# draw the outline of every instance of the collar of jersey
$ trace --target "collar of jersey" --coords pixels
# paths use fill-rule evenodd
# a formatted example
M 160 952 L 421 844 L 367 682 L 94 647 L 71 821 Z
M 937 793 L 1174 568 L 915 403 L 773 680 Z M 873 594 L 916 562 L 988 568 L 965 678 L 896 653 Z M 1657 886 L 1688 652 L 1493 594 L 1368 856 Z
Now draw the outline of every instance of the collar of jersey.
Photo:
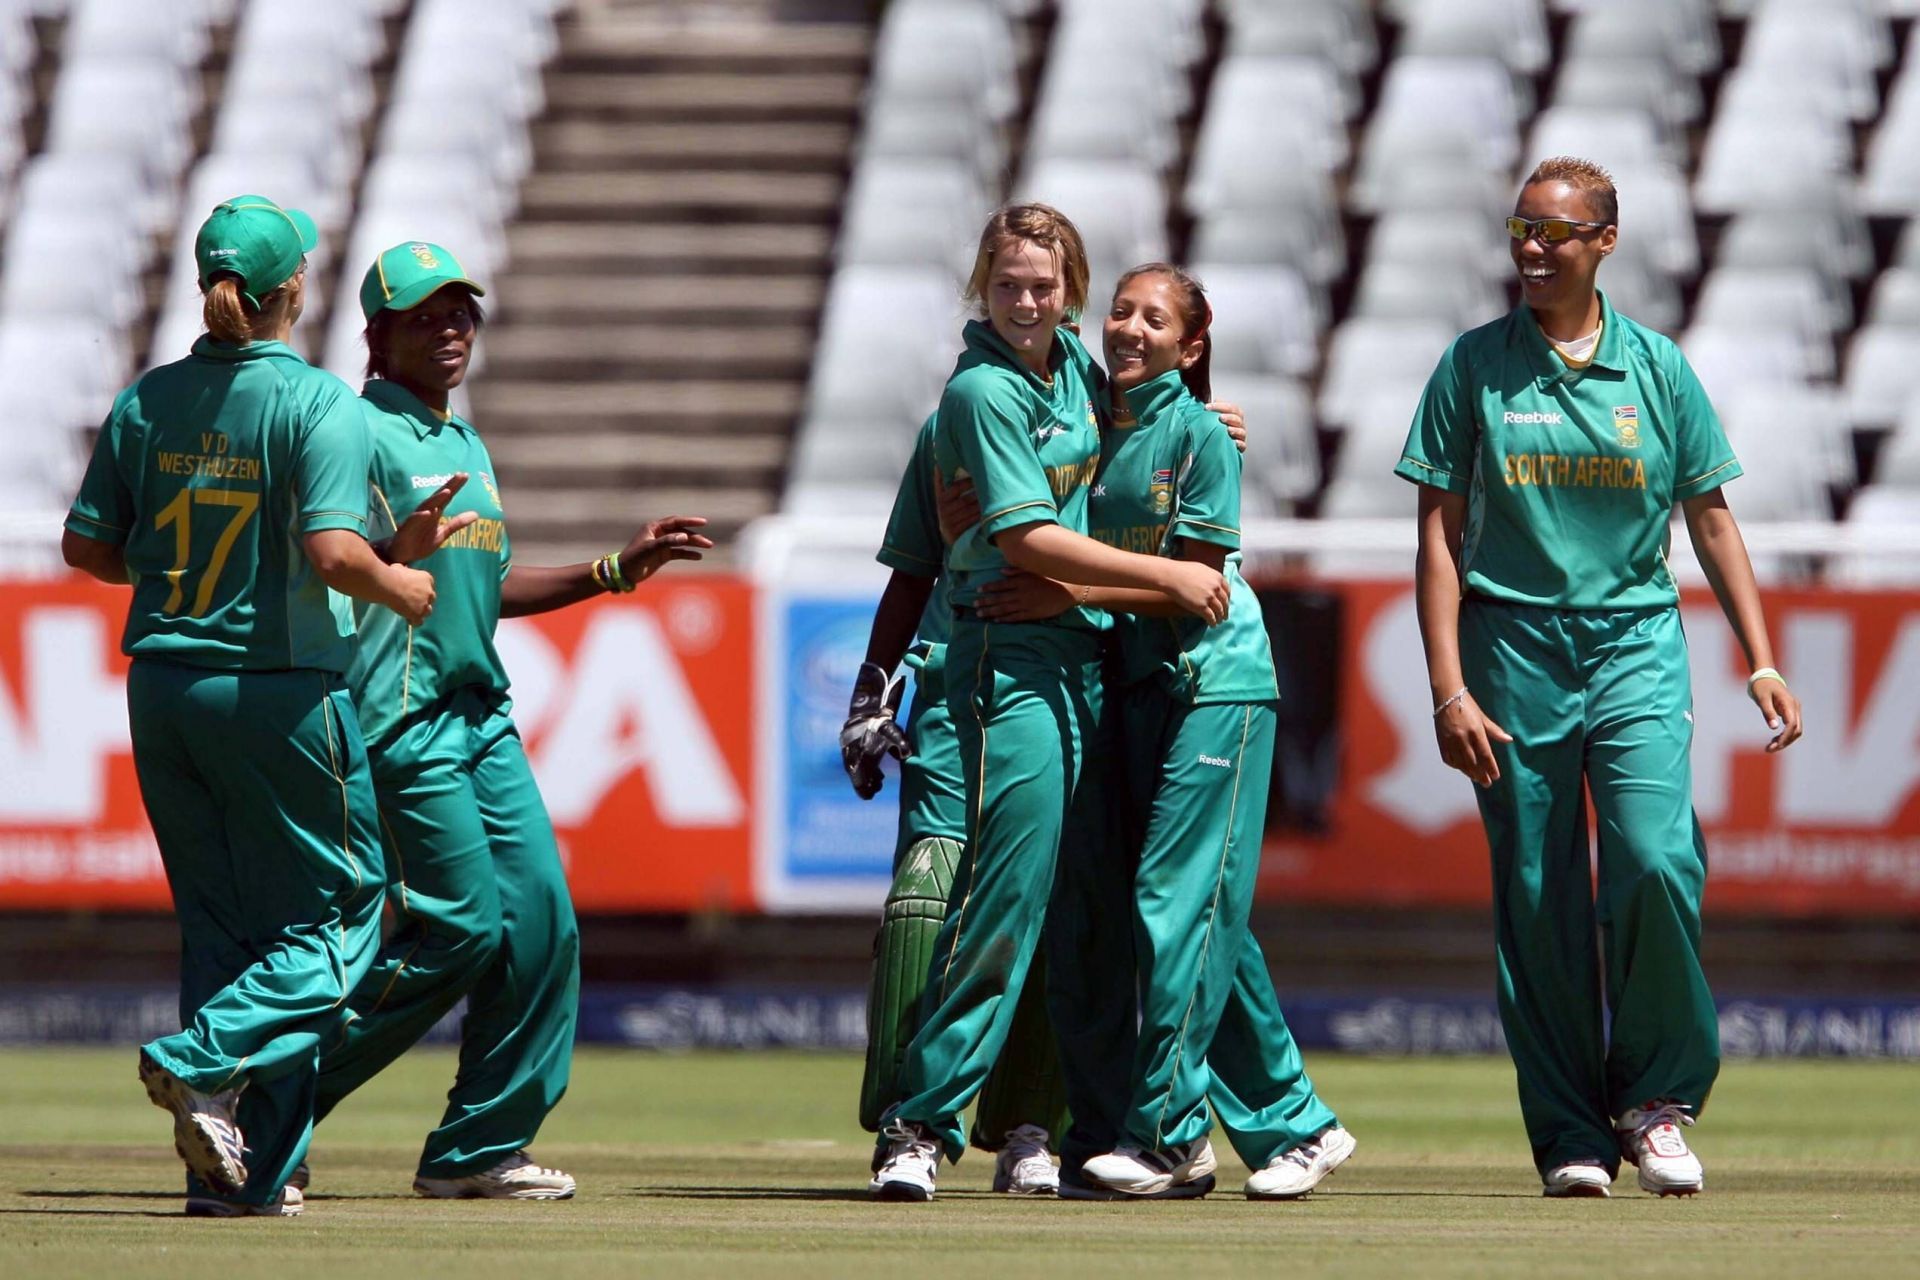
M 413 393 L 396 382 L 381 378 L 367 379 L 363 387 L 362 396 L 388 412 L 406 418 L 417 436 L 423 439 L 445 426 L 453 426 L 464 432 L 470 432 L 472 427 L 454 413 L 443 419 Z
M 290 359 L 305 364 L 304 358 L 287 344 L 276 341 L 260 341 L 242 345 L 220 342 L 204 334 L 193 344 L 192 353 L 205 358 L 232 361 L 266 358 Z
M 1560 380 L 1569 373 L 1581 373 L 1597 368 L 1619 373 L 1627 371 L 1621 326 L 1604 291 L 1597 291 L 1601 310 L 1601 338 L 1590 361 L 1579 370 L 1570 369 L 1559 357 L 1533 317 L 1531 310 L 1523 302 L 1516 310 L 1516 317 L 1540 383 L 1549 384 Z
M 1051 389 L 1049 383 L 1030 368 L 988 322 L 970 319 L 963 330 L 963 339 L 968 349 L 1020 373 L 1037 390 L 1044 394 Z M 1049 356 L 1049 372 L 1057 378 L 1058 372 L 1073 356 L 1072 345 L 1078 341 L 1066 329 L 1056 329 Z
M 1148 425 L 1186 394 L 1186 388 L 1177 368 L 1123 391 L 1123 397 L 1138 426 Z

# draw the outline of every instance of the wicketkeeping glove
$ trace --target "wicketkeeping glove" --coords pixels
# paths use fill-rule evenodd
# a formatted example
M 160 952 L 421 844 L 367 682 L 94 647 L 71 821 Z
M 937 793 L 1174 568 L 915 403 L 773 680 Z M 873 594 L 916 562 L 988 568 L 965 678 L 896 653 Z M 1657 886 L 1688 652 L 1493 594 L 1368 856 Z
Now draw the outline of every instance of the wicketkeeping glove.
M 902 762 L 911 754 L 905 734 L 895 718 L 904 691 L 904 678 L 889 680 L 887 673 L 874 663 L 862 663 L 849 706 L 849 714 L 839 739 L 846 771 L 858 796 L 869 800 L 881 790 L 883 779 L 880 761 L 887 754 Z

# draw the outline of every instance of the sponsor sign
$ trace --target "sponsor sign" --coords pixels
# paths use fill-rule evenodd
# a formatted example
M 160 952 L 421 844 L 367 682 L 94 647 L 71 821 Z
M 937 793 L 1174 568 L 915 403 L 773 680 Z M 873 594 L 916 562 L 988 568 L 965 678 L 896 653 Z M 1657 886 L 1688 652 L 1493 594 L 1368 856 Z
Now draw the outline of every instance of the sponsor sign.
M 558 836 L 577 904 L 583 911 L 676 911 L 751 908 L 753 646 L 752 592 L 742 580 L 693 576 L 650 584 L 644 595 L 501 624 L 498 645 L 513 679 L 514 711 Z M 144 813 L 130 756 L 124 695 L 126 661 L 117 650 L 126 593 L 87 582 L 16 583 L 0 595 L 0 908 L 165 909 L 171 901 Z
M 1693 793 L 1709 846 L 1708 910 L 1777 914 L 1920 915 L 1920 600 L 1909 594 L 1767 592 L 1767 611 L 1778 662 L 1806 707 L 1806 735 L 1793 749 L 1769 757 L 1764 749 L 1770 735 L 1744 688 L 1747 670 L 1727 625 L 1707 592 L 1689 592 L 1682 601 L 1694 681 Z M 1471 784 L 1438 760 L 1411 586 L 1394 582 L 1337 587 L 1344 605 L 1337 718 L 1338 765 L 1320 832 L 1300 834 L 1270 827 L 1262 865 L 1261 896 L 1267 900 L 1419 905 L 1485 903 L 1491 895 L 1486 851 Z

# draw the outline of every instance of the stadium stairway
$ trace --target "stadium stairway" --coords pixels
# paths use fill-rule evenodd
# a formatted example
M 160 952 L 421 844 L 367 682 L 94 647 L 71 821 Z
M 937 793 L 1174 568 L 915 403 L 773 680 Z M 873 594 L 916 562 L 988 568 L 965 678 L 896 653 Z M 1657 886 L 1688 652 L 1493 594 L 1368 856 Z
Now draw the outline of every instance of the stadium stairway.
M 509 241 L 509 264 L 497 290 L 501 305 L 470 395 L 512 505 L 517 547 L 548 561 L 586 559 L 624 541 L 641 520 L 672 513 L 708 515 L 724 552 L 741 524 L 774 508 L 805 386 L 874 32 L 857 7 L 776 5 L 772 0 L 702 6 L 663 0 L 607 0 L 581 6 L 561 20 L 559 53 L 546 69 L 546 113 L 533 127 L 534 164 Z

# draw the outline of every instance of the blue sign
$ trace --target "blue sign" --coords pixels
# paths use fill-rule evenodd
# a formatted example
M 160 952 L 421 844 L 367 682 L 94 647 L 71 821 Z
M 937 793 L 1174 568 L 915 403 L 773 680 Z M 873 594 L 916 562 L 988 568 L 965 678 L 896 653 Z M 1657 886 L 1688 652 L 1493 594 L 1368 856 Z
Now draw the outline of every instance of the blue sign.
M 802 598 L 789 600 L 785 614 L 784 788 L 785 798 L 785 877 L 790 883 L 872 877 L 878 883 L 873 905 L 880 903 L 890 876 L 898 814 L 899 777 L 893 761 L 887 761 L 887 783 L 876 798 L 864 802 L 853 792 L 837 744 L 856 675 L 865 655 L 875 605 L 872 599 Z

